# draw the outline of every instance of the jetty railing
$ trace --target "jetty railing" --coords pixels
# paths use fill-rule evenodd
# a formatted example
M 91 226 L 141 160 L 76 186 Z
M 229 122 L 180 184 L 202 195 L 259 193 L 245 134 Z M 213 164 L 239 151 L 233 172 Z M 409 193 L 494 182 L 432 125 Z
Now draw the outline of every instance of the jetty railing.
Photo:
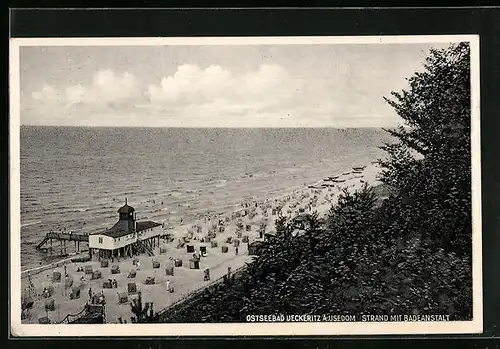
M 105 316 L 104 312 L 105 312 L 103 305 L 86 304 L 83 309 L 79 312 L 75 314 L 68 314 L 60 321 L 55 324 L 71 324 L 83 319 L 91 320 L 101 318 L 103 323 L 104 323 Z M 87 321 L 90 322 L 94 322 L 96 321 Z M 97 322 L 101 322 L 101 321 L 97 321 Z
M 85 305 L 83 309 L 77 313 L 73 314 L 68 314 L 60 321 L 55 324 L 67 324 L 71 323 L 71 322 L 81 318 L 86 315 L 87 311 L 87 305 Z

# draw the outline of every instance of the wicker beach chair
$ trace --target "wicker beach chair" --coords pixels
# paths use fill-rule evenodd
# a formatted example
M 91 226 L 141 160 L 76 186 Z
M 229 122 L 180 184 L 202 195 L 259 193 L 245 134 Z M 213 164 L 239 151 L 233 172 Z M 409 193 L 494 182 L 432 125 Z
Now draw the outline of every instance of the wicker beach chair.
M 72 292 L 70 294 L 70 299 L 79 299 L 80 297 L 81 289 L 78 287 L 74 286 L 73 288 L 72 286 Z
M 111 273 L 114 274 L 120 274 L 120 270 L 119 265 L 113 265 L 111 269 Z
M 101 268 L 107 268 L 109 265 L 109 261 L 104 259 L 102 259 L 100 264 L 101 266 Z
M 57 271 L 54 271 L 52 277 L 52 282 L 58 283 L 61 282 L 61 273 Z
M 120 292 L 117 292 L 118 298 L 118 302 L 119 304 L 123 304 L 128 302 L 128 297 L 127 293 L 123 292 L 119 293 Z
M 50 299 L 45 300 L 44 304 L 46 312 L 47 311 L 55 311 L 55 300 L 52 298 Z
M 136 283 L 128 283 L 127 286 L 127 291 L 129 295 L 132 294 L 136 294 L 138 292 Z

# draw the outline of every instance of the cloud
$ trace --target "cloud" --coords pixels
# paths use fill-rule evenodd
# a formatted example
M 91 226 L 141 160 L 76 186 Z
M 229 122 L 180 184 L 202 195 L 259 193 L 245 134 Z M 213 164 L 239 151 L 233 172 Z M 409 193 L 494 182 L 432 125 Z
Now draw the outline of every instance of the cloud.
M 204 69 L 192 64 L 186 64 L 178 67 L 173 75 L 162 78 L 160 82 L 149 86 L 146 93 L 152 105 L 170 108 L 180 105 L 207 105 L 212 108 L 220 108 L 224 110 L 246 106 L 246 108 L 252 107 L 257 110 L 269 105 L 281 103 L 285 100 L 293 98 L 294 90 L 299 88 L 299 83 L 293 79 L 287 71 L 278 65 L 261 65 L 257 70 L 243 74 L 236 75 L 218 65 L 213 65 Z
M 342 127 L 363 126 L 386 126 L 385 121 L 393 122 L 394 118 L 387 118 L 386 112 L 390 109 L 383 107 L 382 95 L 370 93 L 372 86 L 366 86 L 337 74 L 337 80 L 320 76 L 302 76 L 293 74 L 277 64 L 263 64 L 250 71 L 242 72 L 233 72 L 219 65 L 211 65 L 205 68 L 192 64 L 179 65 L 171 75 L 160 77 L 154 84 L 142 85 L 130 71 L 119 74 L 108 69 L 97 71 L 90 82 L 58 87 L 45 84 L 41 90 L 32 93 L 31 103 L 25 103 L 25 122 L 36 124 L 85 125 L 102 126 L 125 125 L 133 126 L 218 127 L 311 127 L 334 126 Z
M 88 87 L 81 84 L 74 85 L 59 89 L 51 85 L 45 84 L 41 91 L 32 92 L 32 98 L 40 108 L 49 107 L 55 107 L 70 108 L 76 105 L 85 105 L 95 107 L 118 104 L 133 104 L 140 98 L 141 92 L 136 78 L 131 74 L 126 72 L 121 75 L 116 74 L 110 70 L 100 70 L 94 74 L 92 82 Z
M 33 99 L 38 102 L 53 105 L 61 102 L 61 95 L 59 91 L 57 89 L 50 85 L 46 84 L 45 83 L 41 91 L 33 92 L 32 95 Z

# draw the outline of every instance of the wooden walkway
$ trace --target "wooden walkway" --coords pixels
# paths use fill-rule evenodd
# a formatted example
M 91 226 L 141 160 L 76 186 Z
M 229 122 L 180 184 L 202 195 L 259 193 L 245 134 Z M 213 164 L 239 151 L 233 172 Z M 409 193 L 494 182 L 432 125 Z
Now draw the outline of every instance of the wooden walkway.
M 75 244 L 75 250 L 80 252 L 80 243 L 82 242 L 88 244 L 89 238 L 88 234 L 84 234 L 72 232 L 59 232 L 49 231 L 43 239 L 36 247 L 37 250 L 41 250 L 45 249 L 52 254 L 53 248 L 53 241 L 59 241 L 60 249 L 62 254 L 67 253 L 67 242 L 72 240 Z M 47 242 L 51 246 L 46 246 Z

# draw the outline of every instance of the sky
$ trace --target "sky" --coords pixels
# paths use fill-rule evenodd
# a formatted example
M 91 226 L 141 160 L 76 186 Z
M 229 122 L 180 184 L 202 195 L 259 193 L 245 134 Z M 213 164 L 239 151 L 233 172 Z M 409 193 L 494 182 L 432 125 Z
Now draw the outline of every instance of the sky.
M 20 47 L 20 93 L 21 125 L 32 125 L 150 127 L 392 127 L 402 122 L 382 97 L 407 87 L 406 78 L 423 69 L 423 63 L 431 47 L 444 48 L 446 44 L 351 44 L 267 45 L 169 46 L 46 46 Z

